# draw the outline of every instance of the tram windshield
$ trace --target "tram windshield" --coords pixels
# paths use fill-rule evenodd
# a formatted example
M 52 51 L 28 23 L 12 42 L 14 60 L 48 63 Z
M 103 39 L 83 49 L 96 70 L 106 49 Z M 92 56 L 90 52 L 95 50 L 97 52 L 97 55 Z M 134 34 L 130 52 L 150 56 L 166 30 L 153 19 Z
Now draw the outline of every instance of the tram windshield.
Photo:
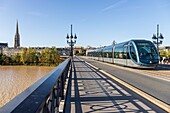
M 137 41 L 135 42 L 138 50 L 138 53 L 140 62 L 149 64 L 154 63 L 158 63 L 159 61 L 159 56 L 155 46 L 154 46 L 152 42 L 148 41 L 138 41 L 140 42 Z

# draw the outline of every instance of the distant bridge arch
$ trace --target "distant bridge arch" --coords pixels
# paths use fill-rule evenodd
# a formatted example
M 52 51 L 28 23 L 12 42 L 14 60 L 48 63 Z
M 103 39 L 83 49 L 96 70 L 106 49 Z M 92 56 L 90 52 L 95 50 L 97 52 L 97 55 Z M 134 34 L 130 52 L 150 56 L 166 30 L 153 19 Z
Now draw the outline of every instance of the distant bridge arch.
M 81 52 L 85 49 L 83 47 L 79 46 L 75 46 L 73 50 L 73 55 L 80 53 L 83 53 Z

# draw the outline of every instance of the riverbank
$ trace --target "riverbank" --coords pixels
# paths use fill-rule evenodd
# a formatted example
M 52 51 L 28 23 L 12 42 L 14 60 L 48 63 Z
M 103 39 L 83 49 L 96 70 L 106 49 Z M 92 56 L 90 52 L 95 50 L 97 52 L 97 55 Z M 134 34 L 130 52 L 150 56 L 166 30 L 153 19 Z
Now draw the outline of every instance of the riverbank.
M 29 62 L 23 63 L 19 62 L 21 63 L 9 63 L 11 62 L 7 63 L 2 64 L 4 63 L 0 64 L 0 66 L 47 66 L 56 67 L 57 66 L 65 60 L 66 59 L 61 59 L 59 60 L 55 63 L 51 62 L 37 63 Z

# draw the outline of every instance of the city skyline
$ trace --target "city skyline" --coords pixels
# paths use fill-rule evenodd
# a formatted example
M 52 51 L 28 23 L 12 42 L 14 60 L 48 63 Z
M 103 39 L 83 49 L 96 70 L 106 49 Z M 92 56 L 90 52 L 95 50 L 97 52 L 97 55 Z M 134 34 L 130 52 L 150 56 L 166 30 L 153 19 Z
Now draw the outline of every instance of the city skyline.
M 162 45 L 166 46 L 170 46 L 170 40 L 167 39 L 170 37 L 170 31 L 169 33 L 170 26 L 169 19 L 170 21 L 170 16 L 169 12 L 170 8 L 170 1 L 166 0 L 149 0 L 151 1 L 145 0 L 136 1 L 134 0 L 95 0 L 91 1 L 91 0 L 80 1 L 76 0 L 72 1 L 64 1 L 54 0 L 50 1 L 44 0 L 45 1 L 38 0 L 34 1 L 34 0 L 27 1 L 17 0 L 0 0 L 0 42 L 4 42 L 8 43 L 9 47 L 13 47 L 14 41 L 15 29 L 17 20 L 18 20 L 21 40 L 21 47 L 34 47 L 38 46 L 42 47 L 50 47 L 54 46 L 59 47 L 64 47 L 68 46 L 66 38 L 67 34 L 70 34 L 70 25 L 73 24 L 73 33 L 77 33 L 76 34 L 78 38 L 77 41 L 76 46 L 82 46 L 87 47 L 88 45 L 96 47 L 110 45 L 114 40 L 119 43 L 125 41 L 132 39 L 143 39 L 152 40 L 153 34 L 156 34 L 156 27 L 158 23 L 160 26 L 160 33 L 162 33 L 164 37 L 163 43 Z

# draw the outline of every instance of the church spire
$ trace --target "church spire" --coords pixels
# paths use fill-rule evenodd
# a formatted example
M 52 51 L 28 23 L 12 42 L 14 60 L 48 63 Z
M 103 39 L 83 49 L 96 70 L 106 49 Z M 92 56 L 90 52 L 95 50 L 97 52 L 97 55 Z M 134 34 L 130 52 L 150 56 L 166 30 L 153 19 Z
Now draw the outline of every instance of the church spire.
M 14 48 L 19 48 L 20 46 L 20 38 L 18 26 L 18 21 L 17 19 L 16 30 L 14 41 Z
M 18 25 L 18 21 L 17 19 L 16 30 L 16 34 L 19 34 Z

